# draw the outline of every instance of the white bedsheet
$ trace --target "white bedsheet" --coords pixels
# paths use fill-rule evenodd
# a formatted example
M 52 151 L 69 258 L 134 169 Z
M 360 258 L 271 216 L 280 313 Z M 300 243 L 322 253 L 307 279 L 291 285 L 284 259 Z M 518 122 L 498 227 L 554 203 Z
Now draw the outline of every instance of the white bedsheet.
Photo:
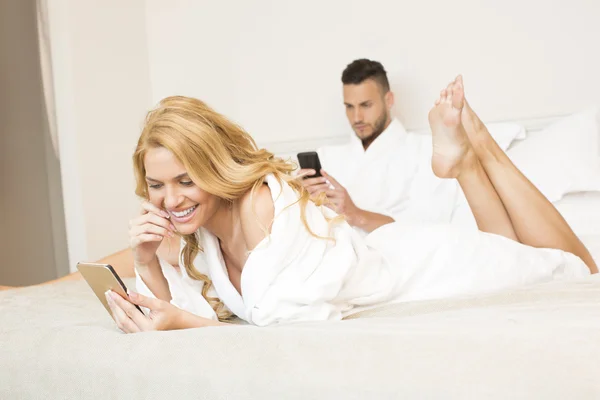
M 598 400 L 600 396 L 600 274 L 576 282 L 556 282 L 474 298 L 405 303 L 363 312 L 346 321 L 306 323 L 264 328 L 237 326 L 125 335 L 119 332 L 104 308 L 83 280 L 0 292 L 0 399 L 211 399 L 485 399 Z M 126 280 L 127 286 L 133 286 L 133 280 Z

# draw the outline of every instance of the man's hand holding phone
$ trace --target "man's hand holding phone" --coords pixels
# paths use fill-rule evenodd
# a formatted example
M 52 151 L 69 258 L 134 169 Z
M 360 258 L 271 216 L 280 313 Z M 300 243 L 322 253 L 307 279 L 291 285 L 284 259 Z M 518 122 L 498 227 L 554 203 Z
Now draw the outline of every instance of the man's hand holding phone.
M 302 183 L 314 200 L 321 192 L 327 195 L 327 202 L 324 204 L 335 211 L 340 215 L 344 215 L 350 224 L 359 219 L 361 210 L 355 205 L 345 188 L 333 177 L 328 174 L 322 168 L 317 152 L 306 152 L 297 154 L 301 169 L 297 176 L 302 178 Z
M 297 177 L 302 179 L 302 183 L 313 199 L 314 199 L 321 193 L 331 188 L 326 179 L 321 174 L 322 169 L 318 153 L 314 151 L 298 153 L 297 156 L 301 169 L 298 173 Z
M 322 173 L 327 182 L 329 187 L 325 191 L 328 201 L 325 205 L 333 210 L 337 213 L 345 216 L 348 222 L 354 226 L 354 222 L 358 217 L 361 211 L 354 203 L 347 191 L 339 182 L 325 171 L 322 169 Z
M 315 178 L 315 171 L 311 169 L 301 169 L 298 174 L 298 176 L 303 176 L 302 183 L 307 190 L 311 196 L 313 198 L 319 195 L 319 194 L 328 190 L 332 187 L 325 177 L 321 176 Z

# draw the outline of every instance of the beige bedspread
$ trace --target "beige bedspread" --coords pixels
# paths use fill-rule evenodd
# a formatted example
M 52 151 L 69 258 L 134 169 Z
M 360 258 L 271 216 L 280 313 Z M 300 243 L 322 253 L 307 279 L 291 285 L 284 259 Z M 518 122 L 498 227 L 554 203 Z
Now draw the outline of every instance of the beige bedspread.
M 483 298 L 400 304 L 364 312 L 348 320 L 334 323 L 307 323 L 267 328 L 238 326 L 126 335 L 119 332 L 85 282 L 72 282 L 0 292 L 0 399 L 91 399 L 108 398 L 141 399 L 475 399 L 600 399 L 600 274 L 582 281 L 549 284 L 491 295 Z

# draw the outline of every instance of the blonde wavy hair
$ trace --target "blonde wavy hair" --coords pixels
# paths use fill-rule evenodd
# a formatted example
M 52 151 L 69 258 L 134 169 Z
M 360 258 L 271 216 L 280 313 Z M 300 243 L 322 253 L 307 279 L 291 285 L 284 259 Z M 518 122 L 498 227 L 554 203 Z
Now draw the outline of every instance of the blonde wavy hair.
M 174 96 L 163 99 L 156 108 L 148 112 L 133 158 L 136 181 L 136 194 L 145 199 L 149 198 L 144 159 L 148 149 L 160 147 L 168 149 L 182 163 L 193 182 L 203 190 L 228 202 L 234 202 L 249 191 L 255 191 L 264 181 L 267 175 L 272 174 L 281 181 L 287 182 L 298 194 L 302 221 L 305 227 L 312 235 L 317 237 L 307 224 L 305 208 L 310 199 L 310 195 L 298 180 L 290 174 L 297 168 L 294 164 L 277 157 L 265 149 L 259 149 L 253 139 L 245 130 L 197 99 L 180 96 Z M 182 253 L 182 260 L 188 275 L 192 278 L 203 282 L 202 296 L 209 302 L 220 320 L 232 317 L 220 299 L 208 296 L 208 292 L 212 285 L 210 278 L 196 270 L 193 265 L 196 255 L 203 250 L 199 241 L 198 233 L 183 235 L 185 243 Z M 325 196 L 313 200 L 319 207 L 325 200 Z

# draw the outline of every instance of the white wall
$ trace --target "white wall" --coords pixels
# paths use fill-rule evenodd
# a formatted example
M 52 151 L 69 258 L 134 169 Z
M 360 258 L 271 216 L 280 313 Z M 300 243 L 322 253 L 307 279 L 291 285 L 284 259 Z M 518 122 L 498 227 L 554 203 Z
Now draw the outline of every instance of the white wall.
M 175 93 L 199 97 L 242 124 L 263 144 L 347 135 L 348 129 L 342 108 L 340 75 L 345 66 L 355 58 L 366 57 L 381 61 L 387 69 L 397 100 L 396 112 L 410 129 L 426 126 L 426 115 L 440 89 L 459 72 L 464 74 L 468 96 L 486 120 L 520 119 L 568 113 L 595 101 L 600 84 L 600 55 L 598 51 L 600 32 L 600 2 L 591 0 L 553 2 L 540 0 L 511 0 L 501 1 L 461 0 L 385 1 L 381 0 L 293 1 L 210 2 L 149 0 L 147 4 L 147 25 L 153 102 Z
M 69 247 L 70 266 L 73 271 L 76 261 L 95 260 L 125 247 L 127 243 L 128 220 L 138 212 L 139 203 L 134 194 L 134 182 L 131 159 L 145 114 L 151 105 L 143 0 L 106 0 L 100 3 L 89 0 L 56 0 L 49 4 L 49 19 L 56 98 L 57 119 Z
M 62 29 L 63 53 L 56 62 L 66 64 L 56 89 L 64 94 L 61 111 L 64 155 L 72 165 L 62 175 L 69 180 L 65 193 L 73 204 L 66 204 L 72 257 L 93 259 L 126 246 L 127 220 L 136 212 L 130 158 L 144 110 L 168 95 L 180 94 L 198 97 L 246 127 L 262 145 L 267 145 L 274 151 L 287 152 L 343 140 L 350 134 L 342 107 L 340 75 L 344 67 L 355 58 L 366 57 L 381 61 L 388 71 L 397 100 L 396 113 L 410 129 L 426 127 L 426 113 L 441 88 L 460 71 L 465 75 L 467 94 L 484 120 L 526 119 L 570 113 L 596 101 L 600 86 L 600 54 L 598 50 L 600 2 L 593 0 L 574 0 L 567 2 L 508 0 L 502 1 L 458 0 L 387 1 L 379 0 L 282 1 L 266 0 L 215 2 L 187 0 L 165 1 L 159 0 L 95 1 L 57 0 L 51 5 L 64 11 Z

